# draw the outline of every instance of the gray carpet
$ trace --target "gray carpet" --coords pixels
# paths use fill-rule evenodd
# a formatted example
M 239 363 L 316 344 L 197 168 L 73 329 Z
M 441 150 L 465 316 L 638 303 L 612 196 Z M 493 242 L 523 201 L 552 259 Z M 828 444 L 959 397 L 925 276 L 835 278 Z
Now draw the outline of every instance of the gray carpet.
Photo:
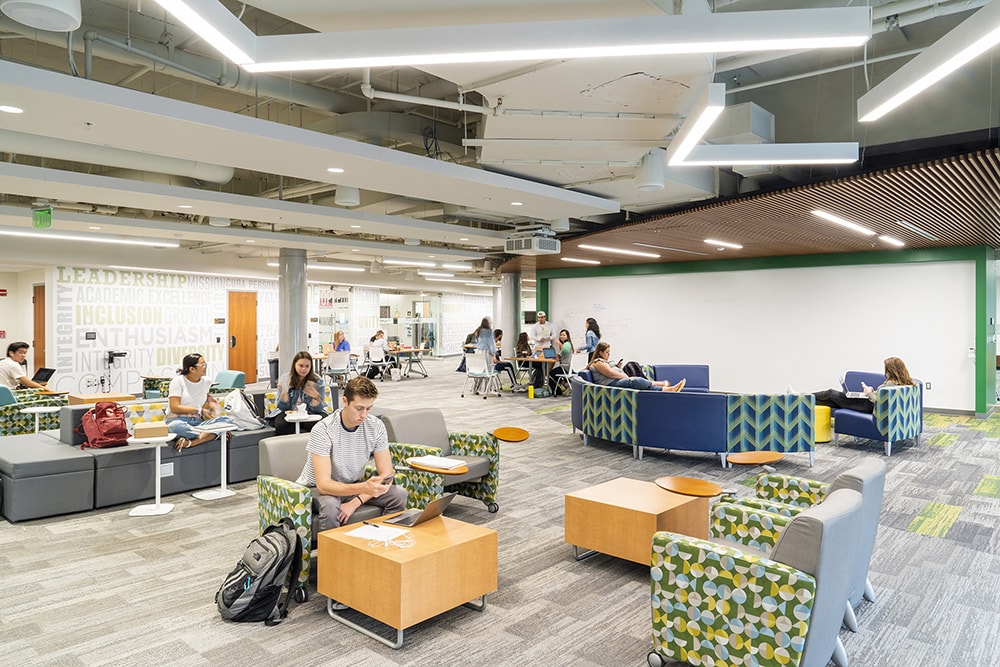
M 683 474 L 710 479 L 749 495 L 746 482 L 757 469 L 722 469 L 714 457 L 652 452 L 641 463 L 632 459 L 627 448 L 606 443 L 585 448 L 569 428 L 568 398 L 529 399 L 522 395 L 486 399 L 458 396 L 464 376 L 452 371 L 457 360 L 429 361 L 430 378 L 381 383 L 380 404 L 390 408 L 441 407 L 452 429 L 486 431 L 502 425 L 522 426 L 532 433 L 527 442 L 502 444 L 500 512 L 490 515 L 480 503 L 459 497 L 447 515 L 493 528 L 499 532 L 499 588 L 482 613 L 461 607 L 407 630 L 404 649 L 396 652 L 330 620 L 319 595 L 293 608 L 288 621 L 277 627 L 222 622 L 214 606 L 213 595 L 257 529 L 253 482 L 237 484 L 235 497 L 208 503 L 183 494 L 167 498 L 177 506 L 163 517 L 129 518 L 129 506 L 17 524 L 0 523 L 0 610 L 0 663 L 12 665 L 216 665 L 288 662 L 300 665 L 641 665 L 651 646 L 648 568 L 602 555 L 577 563 L 561 537 L 564 493 L 620 476 L 649 480 L 665 474 Z M 841 633 L 852 667 L 910 665 L 1000 665 L 1000 560 L 997 556 L 1000 507 L 1000 418 L 987 421 L 930 415 L 920 446 L 900 444 L 890 458 L 885 505 L 871 575 L 879 599 L 858 608 L 859 633 Z M 844 446 L 820 445 L 811 470 L 806 455 L 791 455 L 777 465 L 781 471 L 828 480 L 862 456 L 883 454 L 873 443 L 850 443 Z

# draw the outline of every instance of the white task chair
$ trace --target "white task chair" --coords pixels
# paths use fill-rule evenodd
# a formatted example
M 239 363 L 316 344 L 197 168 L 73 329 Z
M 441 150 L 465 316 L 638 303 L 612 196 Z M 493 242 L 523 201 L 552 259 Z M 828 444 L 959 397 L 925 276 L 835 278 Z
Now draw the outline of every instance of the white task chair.
M 484 400 L 492 393 L 501 396 L 501 389 L 498 372 L 494 370 L 494 365 L 488 351 L 483 350 L 475 353 L 466 355 L 466 381 L 461 395 L 463 398 L 471 380 L 473 384 L 473 391 L 482 393 Z
M 368 348 L 368 360 L 367 369 L 374 368 L 378 369 L 380 377 L 384 382 L 386 373 L 392 363 L 387 357 L 383 348 L 376 346 L 372 346 Z
M 324 374 L 328 376 L 333 383 L 342 386 L 349 378 L 351 370 L 351 355 L 349 351 L 335 352 L 328 353 L 325 363 Z

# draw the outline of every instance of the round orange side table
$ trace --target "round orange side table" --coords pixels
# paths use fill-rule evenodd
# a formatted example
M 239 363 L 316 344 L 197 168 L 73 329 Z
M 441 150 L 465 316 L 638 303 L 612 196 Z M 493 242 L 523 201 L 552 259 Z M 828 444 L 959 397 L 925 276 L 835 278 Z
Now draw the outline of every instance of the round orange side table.
M 723 491 L 721 487 L 714 483 L 708 481 L 679 476 L 666 476 L 655 479 L 656 485 L 666 490 L 683 495 L 702 497 L 710 497 L 721 495 Z

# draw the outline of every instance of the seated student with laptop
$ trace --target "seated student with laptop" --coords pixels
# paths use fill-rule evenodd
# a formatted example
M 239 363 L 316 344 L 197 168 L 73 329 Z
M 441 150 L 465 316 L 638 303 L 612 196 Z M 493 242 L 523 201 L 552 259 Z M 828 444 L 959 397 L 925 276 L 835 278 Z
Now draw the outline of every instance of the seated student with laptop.
M 18 341 L 8 345 L 6 358 L 0 361 L 0 383 L 13 390 L 20 388 L 44 388 L 46 381 L 37 381 L 27 377 L 24 363 L 29 346 L 28 342 Z

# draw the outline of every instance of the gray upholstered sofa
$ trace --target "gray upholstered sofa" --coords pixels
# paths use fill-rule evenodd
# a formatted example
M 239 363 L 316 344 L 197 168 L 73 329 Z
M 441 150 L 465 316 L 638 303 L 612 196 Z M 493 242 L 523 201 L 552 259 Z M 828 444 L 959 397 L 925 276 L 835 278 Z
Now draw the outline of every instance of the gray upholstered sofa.
M 0 482 L 2 489 L 1 514 L 10 521 L 33 519 L 133 502 L 153 497 L 155 493 L 155 444 L 133 444 L 117 448 L 80 450 L 85 437 L 75 431 L 83 415 L 92 405 L 66 405 L 61 408 L 59 418 L 60 428 L 33 434 L 0 437 Z M 181 452 L 164 445 L 161 450 L 161 494 L 166 495 L 213 486 L 221 482 L 221 441 L 215 440 Z M 227 453 L 227 482 L 253 480 L 258 474 L 258 441 L 274 432 L 268 427 L 252 431 L 231 432 Z M 130 409 L 129 419 L 133 422 L 162 421 L 167 405 L 166 400 L 122 402 Z

